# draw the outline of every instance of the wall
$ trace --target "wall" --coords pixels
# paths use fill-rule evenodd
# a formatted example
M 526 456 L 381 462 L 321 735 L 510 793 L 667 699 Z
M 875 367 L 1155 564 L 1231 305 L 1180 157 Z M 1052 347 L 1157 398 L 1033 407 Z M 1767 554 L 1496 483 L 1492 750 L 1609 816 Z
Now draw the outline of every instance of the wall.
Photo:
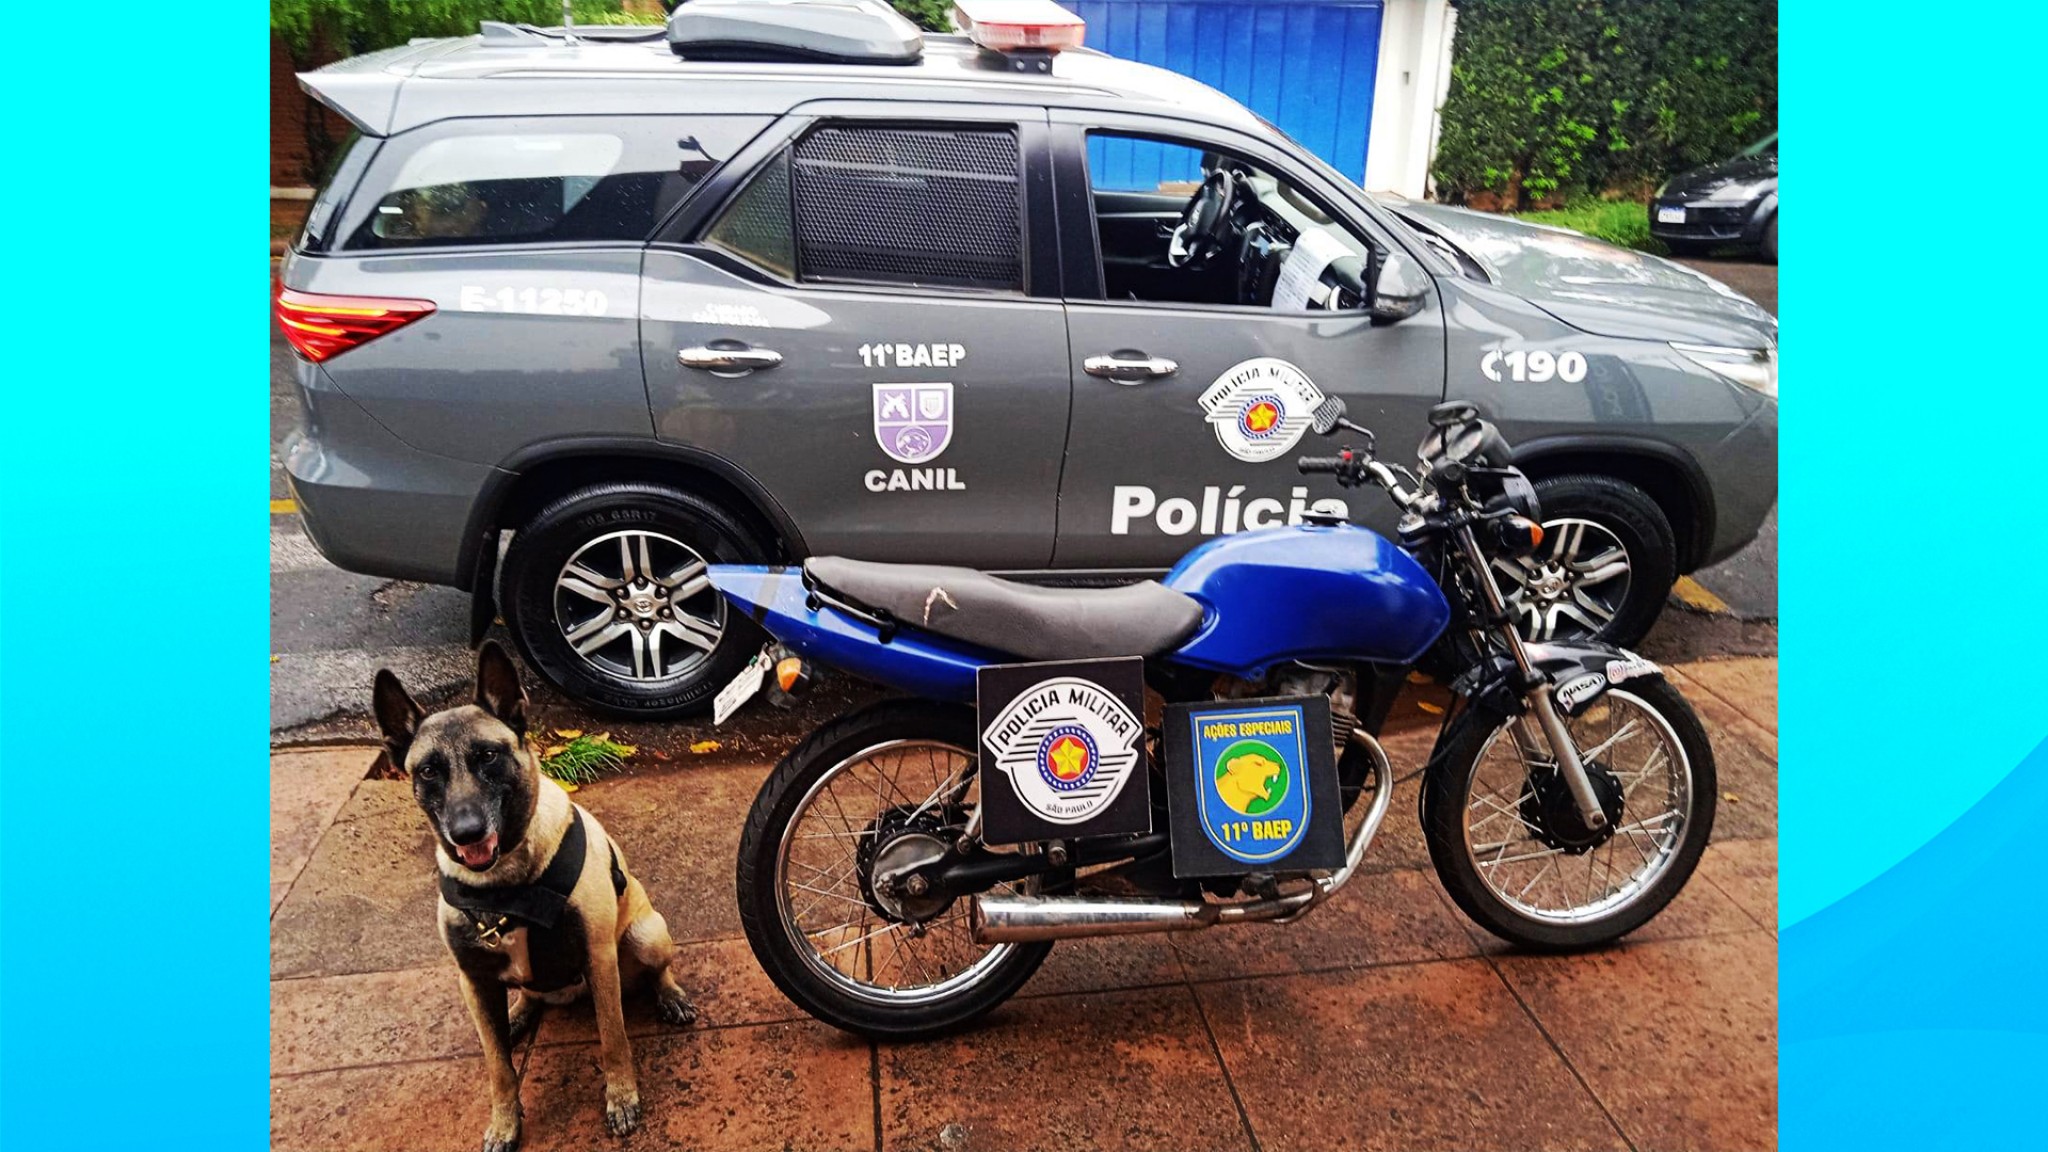
M 1380 46 L 1377 89 L 1374 100 L 1370 150 L 1364 172 L 1364 187 L 1372 191 L 1392 192 L 1417 200 L 1429 194 L 1429 171 L 1440 127 L 1440 112 L 1450 84 L 1450 66 L 1457 14 L 1449 0 L 1387 0 Z
M 311 101 L 299 85 L 290 55 L 280 40 L 272 36 L 270 101 L 271 109 L 271 183 L 273 187 L 301 187 L 311 183 L 307 172 L 306 111 Z M 341 140 L 350 128 L 344 119 L 324 108 L 320 112 L 334 138 Z
M 1088 22 L 1086 44 L 1093 48 L 1188 75 L 1226 93 L 1269 120 L 1353 180 L 1365 174 L 1369 130 L 1374 126 L 1375 72 L 1379 65 L 1383 0 L 1066 0 L 1066 5 Z

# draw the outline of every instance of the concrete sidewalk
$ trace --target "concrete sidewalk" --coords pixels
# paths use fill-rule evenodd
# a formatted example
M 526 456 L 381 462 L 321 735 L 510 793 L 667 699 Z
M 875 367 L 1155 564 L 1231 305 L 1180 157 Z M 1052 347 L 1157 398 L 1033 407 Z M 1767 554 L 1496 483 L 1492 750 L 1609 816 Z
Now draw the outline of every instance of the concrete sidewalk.
M 1776 1145 L 1776 661 L 1768 658 L 1684 664 L 1675 673 L 1713 735 L 1723 794 L 1714 842 L 1691 886 L 1663 915 L 1619 947 L 1578 957 L 1537 956 L 1508 950 L 1455 912 L 1429 869 L 1407 783 L 1360 876 L 1334 901 L 1299 924 L 1061 944 L 1020 996 L 971 1033 L 926 1045 L 875 1046 L 809 1021 L 771 986 L 741 938 L 730 886 L 741 819 L 766 769 L 760 765 L 651 765 L 576 794 L 618 839 L 681 943 L 679 975 L 701 1009 L 700 1025 L 679 1033 L 659 1024 L 646 997 L 627 1000 L 646 1122 L 625 1141 L 604 1135 L 594 1029 L 587 1003 L 553 1012 L 519 1053 L 527 1149 L 1061 1149 L 1762 1148 Z M 276 1150 L 469 1150 L 479 1146 L 487 1112 L 477 1045 L 433 925 L 431 842 L 404 781 L 362 779 L 375 752 L 359 747 L 273 756 L 272 1137 Z M 1422 763 L 1432 738 L 1431 715 L 1404 700 L 1386 741 L 1399 773 Z

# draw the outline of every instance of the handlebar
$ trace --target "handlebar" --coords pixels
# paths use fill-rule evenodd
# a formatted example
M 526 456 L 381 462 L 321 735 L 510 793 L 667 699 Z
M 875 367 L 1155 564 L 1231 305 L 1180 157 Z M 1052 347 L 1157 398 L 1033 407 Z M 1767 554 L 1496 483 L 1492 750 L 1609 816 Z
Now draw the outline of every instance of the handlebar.
M 1349 454 L 1331 457 L 1302 456 L 1297 461 L 1297 470 L 1303 474 L 1331 473 L 1342 475 L 1355 463 Z
M 1403 488 L 1399 477 L 1388 466 L 1374 458 L 1369 448 L 1362 452 L 1347 447 L 1336 457 L 1301 456 L 1297 460 L 1297 471 L 1303 474 L 1327 473 L 1337 475 L 1340 486 L 1357 487 L 1369 480 L 1381 487 L 1403 508 L 1410 508 L 1420 495 Z

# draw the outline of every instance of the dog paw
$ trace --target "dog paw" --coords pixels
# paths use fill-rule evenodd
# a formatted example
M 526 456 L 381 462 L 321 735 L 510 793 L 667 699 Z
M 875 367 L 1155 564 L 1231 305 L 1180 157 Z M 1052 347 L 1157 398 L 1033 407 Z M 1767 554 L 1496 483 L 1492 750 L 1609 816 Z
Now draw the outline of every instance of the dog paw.
M 671 1027 L 686 1028 L 697 1020 L 697 1011 L 685 995 L 679 991 L 671 992 L 665 990 L 657 995 L 658 1016 Z
M 636 1130 L 641 1120 L 641 1105 L 636 1091 L 613 1096 L 608 1094 L 606 1110 L 606 1127 L 613 1136 L 625 1136 Z
M 516 1152 L 520 1138 L 520 1131 L 516 1124 L 505 1130 L 495 1124 L 486 1132 L 482 1146 L 483 1152 Z

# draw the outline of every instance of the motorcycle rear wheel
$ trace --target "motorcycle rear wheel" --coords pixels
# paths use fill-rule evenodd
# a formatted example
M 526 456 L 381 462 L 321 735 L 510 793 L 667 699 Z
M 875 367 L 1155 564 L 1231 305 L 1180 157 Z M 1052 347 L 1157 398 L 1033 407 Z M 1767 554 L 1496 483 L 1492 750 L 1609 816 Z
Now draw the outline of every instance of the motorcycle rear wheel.
M 1540 763 L 1532 763 L 1517 745 L 1508 723 L 1469 710 L 1454 722 L 1423 781 L 1422 823 L 1433 864 L 1449 895 L 1468 916 L 1494 934 L 1519 945 L 1546 950 L 1571 950 L 1604 945 L 1640 927 L 1660 912 L 1688 882 L 1710 838 L 1718 790 L 1712 750 L 1702 725 L 1678 691 L 1662 679 L 1644 679 L 1614 688 L 1566 723 L 1581 754 L 1593 766 L 1597 784 L 1620 792 L 1619 813 L 1605 836 L 1588 833 L 1575 815 L 1545 750 Z
M 897 838 L 926 836 L 943 842 L 974 804 L 977 733 L 972 709 L 921 701 L 889 701 L 848 715 L 819 728 L 777 766 L 764 783 L 748 815 L 738 855 L 737 897 L 743 930 L 759 963 L 782 992 L 811 1016 L 843 1030 L 879 1040 L 914 1040 L 942 1034 L 969 1024 L 1007 1000 L 1029 979 L 1052 948 L 1051 943 L 977 945 L 968 933 L 966 900 L 959 898 L 925 920 L 922 933 L 893 914 L 869 884 L 875 856 Z

